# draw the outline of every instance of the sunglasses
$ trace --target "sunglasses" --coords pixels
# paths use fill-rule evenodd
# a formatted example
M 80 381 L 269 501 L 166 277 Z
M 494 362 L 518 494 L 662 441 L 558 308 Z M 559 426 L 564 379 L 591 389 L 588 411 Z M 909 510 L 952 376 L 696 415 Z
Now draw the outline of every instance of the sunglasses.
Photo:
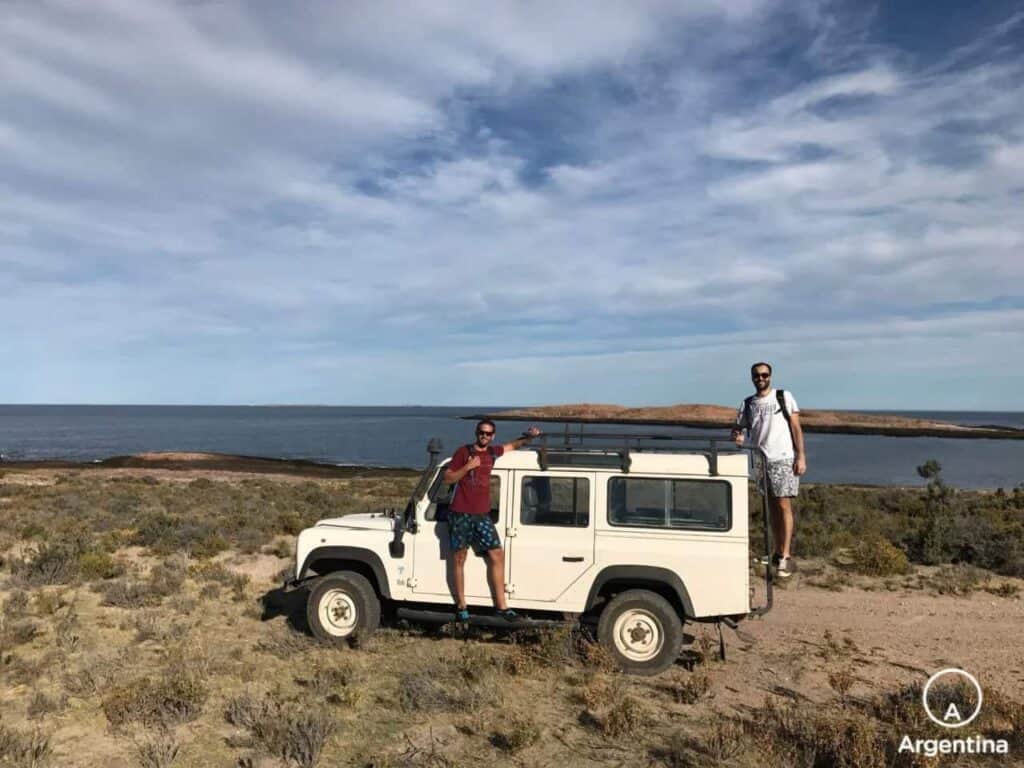
M 771 378 L 771 373 L 754 373 L 752 376 L 753 379 L 767 379 Z
M 484 431 L 480 430 L 482 431 L 477 431 L 476 435 L 483 436 L 492 436 L 496 433 L 493 431 Z

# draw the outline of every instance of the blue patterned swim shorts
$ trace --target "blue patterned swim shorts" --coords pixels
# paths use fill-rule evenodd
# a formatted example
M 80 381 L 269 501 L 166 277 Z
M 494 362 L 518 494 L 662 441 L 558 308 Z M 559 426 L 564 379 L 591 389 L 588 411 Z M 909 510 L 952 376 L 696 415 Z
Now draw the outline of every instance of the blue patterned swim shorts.
M 494 549 L 502 549 L 496 528 L 488 515 L 469 514 L 449 511 L 448 520 L 450 547 L 453 552 L 460 551 L 472 546 L 473 550 L 478 556 L 482 556 L 487 552 Z

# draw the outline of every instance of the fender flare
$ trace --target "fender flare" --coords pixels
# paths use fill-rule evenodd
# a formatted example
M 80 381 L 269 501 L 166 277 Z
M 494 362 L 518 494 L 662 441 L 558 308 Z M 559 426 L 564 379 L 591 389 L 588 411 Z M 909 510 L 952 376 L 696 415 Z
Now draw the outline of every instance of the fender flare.
M 380 557 L 375 552 L 363 548 L 344 546 L 322 546 L 310 551 L 303 564 L 297 582 L 307 578 L 312 565 L 318 560 L 345 560 L 358 562 L 367 565 L 373 573 L 381 596 L 387 599 L 391 598 L 387 573 Z
M 679 576 L 674 572 L 665 568 L 643 565 L 616 565 L 604 568 L 599 572 L 591 586 L 587 597 L 586 610 L 592 609 L 596 603 L 603 587 L 613 581 L 636 582 L 638 586 L 647 583 L 663 584 L 672 590 L 685 616 L 692 619 L 695 615 L 691 598 L 685 585 Z

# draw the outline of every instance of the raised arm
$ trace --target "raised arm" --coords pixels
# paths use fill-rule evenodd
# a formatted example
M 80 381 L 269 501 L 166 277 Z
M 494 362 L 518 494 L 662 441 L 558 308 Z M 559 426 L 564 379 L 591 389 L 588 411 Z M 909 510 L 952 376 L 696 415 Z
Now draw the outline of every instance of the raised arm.
M 540 430 L 536 426 L 531 426 L 522 436 L 503 445 L 504 451 L 513 451 L 518 449 L 530 442 L 532 439 L 540 434 Z

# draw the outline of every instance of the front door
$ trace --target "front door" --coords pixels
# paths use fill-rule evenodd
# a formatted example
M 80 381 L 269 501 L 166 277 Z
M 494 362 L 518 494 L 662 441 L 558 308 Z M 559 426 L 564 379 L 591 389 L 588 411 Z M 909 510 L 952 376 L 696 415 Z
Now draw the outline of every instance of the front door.
M 454 601 L 454 587 L 447 521 L 448 502 L 450 498 L 450 489 L 439 484 L 431 490 L 431 498 L 435 500 L 427 510 L 414 537 L 414 594 L 421 595 L 429 602 Z M 465 566 L 465 582 L 467 601 L 471 604 L 491 604 L 491 594 L 487 579 L 487 559 L 479 557 L 470 549 Z M 502 498 L 504 471 L 494 470 L 490 479 L 491 516 L 501 535 L 504 521 Z
M 506 543 L 513 600 L 555 601 L 589 570 L 594 567 L 594 502 L 596 475 L 587 473 L 555 472 L 540 472 L 525 470 L 512 473 L 512 504 L 509 508 L 508 529 Z

